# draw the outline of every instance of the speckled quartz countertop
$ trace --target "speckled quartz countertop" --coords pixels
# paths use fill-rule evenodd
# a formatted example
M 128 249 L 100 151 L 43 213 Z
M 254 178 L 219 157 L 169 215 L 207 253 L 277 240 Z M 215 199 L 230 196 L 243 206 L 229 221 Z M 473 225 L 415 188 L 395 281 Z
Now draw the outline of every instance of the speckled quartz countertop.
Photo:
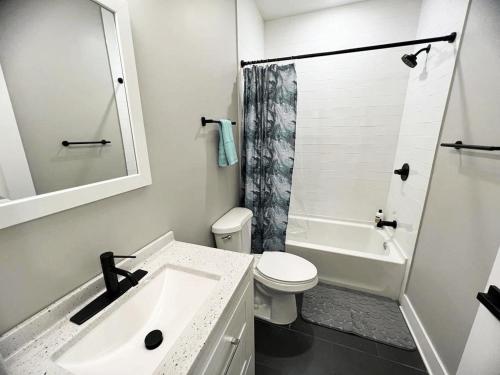
M 200 309 L 167 354 L 154 374 L 187 374 L 220 318 L 229 301 L 251 267 L 253 259 L 251 256 L 175 241 L 172 231 L 136 253 L 137 258 L 120 262 L 118 266 L 132 271 L 139 268 L 149 271 L 143 281 L 166 264 L 184 267 L 221 276 L 206 304 Z M 6 361 L 7 368 L 12 375 L 25 375 L 32 374 L 43 375 L 70 374 L 54 362 L 53 355 L 82 332 L 92 328 L 127 299 L 139 290 L 142 280 L 137 288 L 133 288 L 89 321 L 80 326 L 70 322 L 69 318 L 105 290 L 101 274 L 84 285 L 54 303 L 34 316 L 0 337 L 0 352 Z

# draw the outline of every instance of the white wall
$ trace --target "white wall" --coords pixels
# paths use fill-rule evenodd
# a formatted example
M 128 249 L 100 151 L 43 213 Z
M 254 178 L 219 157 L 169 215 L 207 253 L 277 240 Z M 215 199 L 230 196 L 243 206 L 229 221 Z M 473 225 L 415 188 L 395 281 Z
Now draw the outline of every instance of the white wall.
M 464 151 L 438 147 L 421 227 L 406 293 L 443 364 L 443 371 L 433 371 L 437 374 L 455 374 L 479 305 L 475 294 L 485 289 L 500 243 L 499 219 L 500 205 L 500 156 L 498 152 Z M 500 104 L 500 71 L 497 66 L 500 59 L 500 2 L 496 0 L 472 0 L 443 125 L 439 142 L 452 142 L 459 140 L 474 144 L 498 145 L 500 138 Z M 453 14 L 453 1 L 441 14 Z M 485 374 L 478 369 L 471 374 Z
M 408 180 L 404 182 L 396 175 L 392 176 L 386 211 L 387 217 L 398 220 L 398 227 L 393 236 L 410 261 L 413 255 L 429 183 L 437 143 L 445 111 L 462 31 L 466 15 L 469 0 L 423 0 L 417 34 L 417 38 L 422 38 L 446 35 L 454 31 L 458 33 L 457 40 L 452 44 L 444 42 L 434 43 L 428 56 L 419 55 L 419 65 L 411 70 L 394 164 L 394 169 L 399 168 L 405 163 L 410 164 L 410 175 Z M 415 51 L 423 46 L 415 46 Z
M 391 49 L 297 61 L 298 83 L 298 105 L 296 155 L 290 213 L 365 221 L 373 220 L 376 210 L 384 207 L 388 193 L 410 69 L 401 62 L 401 54 L 413 50 L 408 48 Z M 373 0 L 265 22 L 265 50 L 267 58 L 324 51 L 412 39 L 416 36 L 420 4 L 420 0 Z
M 255 60 L 264 58 L 264 21 L 254 0 L 237 0 L 237 16 L 238 48 L 238 56 L 240 60 Z

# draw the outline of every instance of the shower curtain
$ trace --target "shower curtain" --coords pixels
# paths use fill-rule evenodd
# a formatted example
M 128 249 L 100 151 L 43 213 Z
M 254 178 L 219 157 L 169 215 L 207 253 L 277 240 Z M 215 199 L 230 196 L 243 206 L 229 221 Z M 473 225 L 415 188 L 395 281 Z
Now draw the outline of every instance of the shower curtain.
M 284 251 L 291 191 L 295 146 L 297 97 L 297 78 L 294 64 L 280 65 L 273 64 L 266 66 L 253 66 L 244 70 L 244 128 L 242 154 L 242 173 L 243 205 L 253 212 L 252 225 L 252 252 L 259 253 L 266 251 Z

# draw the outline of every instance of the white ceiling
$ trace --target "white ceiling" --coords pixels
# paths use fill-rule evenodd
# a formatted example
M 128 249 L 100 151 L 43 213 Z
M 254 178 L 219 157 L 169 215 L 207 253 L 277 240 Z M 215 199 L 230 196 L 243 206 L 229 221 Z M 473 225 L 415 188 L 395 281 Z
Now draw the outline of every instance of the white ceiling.
M 255 0 L 262 16 L 265 21 L 294 15 L 295 15 L 319 10 L 357 2 L 365 0 Z

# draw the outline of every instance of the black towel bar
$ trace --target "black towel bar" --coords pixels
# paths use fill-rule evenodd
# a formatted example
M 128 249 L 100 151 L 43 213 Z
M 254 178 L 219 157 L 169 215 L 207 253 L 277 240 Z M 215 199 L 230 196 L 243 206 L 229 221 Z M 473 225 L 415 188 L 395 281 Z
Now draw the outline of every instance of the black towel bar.
M 104 145 L 112 143 L 110 142 L 112 141 L 108 141 L 104 139 L 103 140 L 97 141 L 90 141 L 76 142 L 72 142 L 65 140 L 60 143 L 65 147 L 67 147 L 71 145 L 83 145 L 100 144 L 104 146 Z
M 493 146 L 475 145 L 463 144 L 463 142 L 462 141 L 458 141 L 454 143 L 441 143 L 440 145 L 443 147 L 452 147 L 458 150 L 461 149 L 481 150 L 486 151 L 500 151 L 500 146 Z
M 207 126 L 205 125 L 211 123 L 215 123 L 219 124 L 220 122 L 220 120 L 206 119 L 205 117 L 201 117 L 201 122 L 202 126 Z M 231 121 L 232 125 L 236 125 L 236 122 L 232 122 Z

